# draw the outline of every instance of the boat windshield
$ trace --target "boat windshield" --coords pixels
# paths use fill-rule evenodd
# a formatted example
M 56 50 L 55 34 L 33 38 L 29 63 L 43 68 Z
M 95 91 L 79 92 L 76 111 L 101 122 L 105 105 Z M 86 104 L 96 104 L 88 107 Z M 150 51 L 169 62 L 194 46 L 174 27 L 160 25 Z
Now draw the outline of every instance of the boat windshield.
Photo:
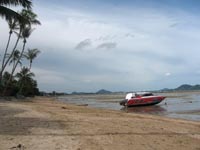
M 134 97 L 135 97 L 135 93 L 128 93 L 125 98 L 126 99 L 128 100 Z
M 151 93 L 145 93 L 140 96 L 153 96 L 153 94 Z
M 148 92 L 144 92 L 140 93 L 136 92 L 138 93 L 130 93 L 126 94 L 126 95 L 125 99 L 129 100 L 129 99 L 137 97 L 144 97 L 149 96 L 153 96 L 153 93 Z

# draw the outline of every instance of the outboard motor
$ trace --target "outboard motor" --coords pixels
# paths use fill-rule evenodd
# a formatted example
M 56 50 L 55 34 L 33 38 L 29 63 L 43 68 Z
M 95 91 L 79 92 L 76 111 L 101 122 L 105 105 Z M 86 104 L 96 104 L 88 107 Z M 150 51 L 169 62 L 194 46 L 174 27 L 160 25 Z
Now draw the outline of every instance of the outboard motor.
M 126 95 L 126 96 L 124 100 L 120 101 L 120 105 L 126 106 L 127 103 L 129 99 L 133 98 L 134 96 L 135 98 L 135 93 L 129 93 L 127 94 Z

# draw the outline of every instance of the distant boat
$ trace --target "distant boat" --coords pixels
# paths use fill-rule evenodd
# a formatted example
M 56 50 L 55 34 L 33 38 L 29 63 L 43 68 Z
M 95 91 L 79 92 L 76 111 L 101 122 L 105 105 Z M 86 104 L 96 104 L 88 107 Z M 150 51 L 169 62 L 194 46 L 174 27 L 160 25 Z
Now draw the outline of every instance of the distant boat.
M 128 106 L 141 106 L 154 105 L 159 103 L 165 99 L 167 97 L 163 96 L 157 96 L 152 94 L 154 93 L 146 92 L 142 92 L 140 93 L 128 93 L 125 98 L 124 100 L 120 101 L 120 105 L 126 106 L 130 107 Z

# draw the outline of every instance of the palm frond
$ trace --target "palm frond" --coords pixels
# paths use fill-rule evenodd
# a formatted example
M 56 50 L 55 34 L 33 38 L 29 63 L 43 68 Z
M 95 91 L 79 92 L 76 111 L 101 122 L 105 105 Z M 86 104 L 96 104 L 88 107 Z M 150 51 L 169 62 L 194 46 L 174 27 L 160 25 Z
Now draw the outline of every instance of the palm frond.
M 14 6 L 18 6 L 19 5 L 25 7 L 23 8 L 31 9 L 32 6 L 32 2 L 29 0 L 0 0 L 0 5 L 4 5 L 9 6 L 13 5 Z
M 13 18 L 17 19 L 21 17 L 18 13 L 6 7 L 0 5 L 0 16 L 6 19 L 7 20 L 11 20 Z

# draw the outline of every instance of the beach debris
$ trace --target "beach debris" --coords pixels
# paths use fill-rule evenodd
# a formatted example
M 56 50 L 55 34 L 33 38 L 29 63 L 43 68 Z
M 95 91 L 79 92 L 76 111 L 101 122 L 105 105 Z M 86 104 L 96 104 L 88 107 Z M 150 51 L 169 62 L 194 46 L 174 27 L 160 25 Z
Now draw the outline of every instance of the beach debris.
M 88 106 L 88 104 L 79 104 L 76 106 Z
M 20 150 L 25 150 L 25 146 L 21 145 L 23 144 L 19 144 L 16 146 L 14 146 L 9 149 L 13 149 Z
M 64 106 L 60 107 L 63 109 L 68 109 Z

